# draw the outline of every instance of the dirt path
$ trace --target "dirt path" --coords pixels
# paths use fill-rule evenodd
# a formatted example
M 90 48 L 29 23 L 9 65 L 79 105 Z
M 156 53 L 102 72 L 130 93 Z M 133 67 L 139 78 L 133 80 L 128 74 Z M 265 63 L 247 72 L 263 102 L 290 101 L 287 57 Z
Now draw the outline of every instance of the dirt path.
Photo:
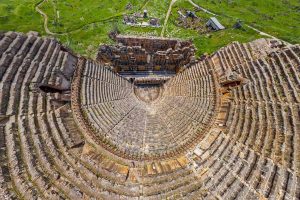
M 93 23 L 86 24 L 76 29 L 60 33 L 55 33 L 51 31 L 50 30 L 48 27 L 48 22 L 49 20 L 47 14 L 45 13 L 39 8 L 46 0 L 42 0 L 35 6 L 35 10 L 44 18 L 44 24 L 43 24 L 45 32 L 50 35 L 63 35 L 75 32 L 80 30 L 84 27 L 94 24 L 101 23 L 105 21 L 107 21 L 114 18 L 122 16 L 122 15 L 126 13 L 121 13 L 96 22 L 91 22 Z M 165 33 L 168 20 L 172 10 L 173 4 L 178 0 L 171 0 L 167 13 L 162 30 L 161 35 L 161 37 L 163 37 Z M 250 25 L 245 24 L 247 27 L 255 31 L 261 35 L 269 37 L 275 39 L 280 40 L 286 43 L 286 44 L 290 44 L 289 42 L 282 40 L 276 37 L 265 32 L 259 30 Z M 196 4 L 191 0 L 188 0 L 193 6 L 205 12 L 214 16 L 219 16 L 219 15 L 208 10 Z M 146 4 L 150 1 L 147 1 L 142 7 L 146 6 Z
M 290 45 L 290 43 L 281 39 L 277 38 L 276 37 L 265 32 L 259 30 L 250 25 L 246 24 L 245 24 L 247 27 L 255 31 L 261 35 L 269 37 L 273 39 L 280 40 L 289 45 Z M 203 11 L 214 16 L 219 16 L 219 15 L 208 10 L 196 4 L 191 0 L 188 0 L 193 6 L 197 8 L 202 10 Z
M 59 33 L 52 32 L 48 27 L 48 23 L 49 19 L 46 13 L 44 13 L 39 7 L 47 0 L 43 0 L 36 5 L 35 10 L 40 14 L 41 14 L 44 19 L 44 29 L 47 34 L 52 35 L 65 35 L 71 33 L 73 33 L 79 31 L 84 27 L 99 23 L 103 23 L 104 22 L 121 16 L 126 13 L 120 13 L 110 17 L 97 21 L 93 22 L 80 26 L 80 27 L 73 30 L 71 30 Z
M 247 27 L 257 32 L 261 35 L 269 37 L 275 39 L 279 39 L 271 35 L 261 31 L 257 29 L 252 26 L 246 24 Z
M 161 37 L 163 37 L 165 32 L 167 23 L 172 9 L 173 4 L 178 0 L 172 0 L 170 3 L 167 13 L 164 23 L 161 34 Z
M 196 4 L 191 0 L 188 0 L 193 6 L 205 12 L 206 13 L 210 14 L 214 16 L 218 16 L 218 15 L 212 12 L 211 12 L 208 10 Z
M 125 14 L 127 14 L 127 12 L 118 13 L 118 14 L 108 17 L 104 19 L 100 20 L 85 24 L 73 30 L 71 30 L 59 33 L 52 32 L 48 27 L 48 23 L 49 19 L 46 13 L 44 13 L 39 7 L 47 0 L 43 0 L 36 4 L 35 9 L 43 18 L 44 20 L 44 29 L 47 34 L 52 35 L 65 35 L 71 33 L 73 33 L 79 31 L 83 28 L 94 24 L 101 23 L 105 22 L 124 15 Z M 151 0 L 147 0 L 141 7 L 140 9 L 144 8 L 148 3 Z
M 271 35 L 265 32 L 263 32 L 257 29 L 250 25 L 245 24 L 247 27 L 255 31 L 260 34 L 260 35 L 269 37 L 273 39 L 279 40 L 286 44 L 287 45 L 292 45 L 292 44 L 286 41 L 273 36 L 274 35 Z
M 47 14 L 42 11 L 39 7 L 39 6 L 43 4 L 46 0 L 44 0 L 40 2 L 36 5 L 35 9 L 38 13 L 42 15 L 44 19 L 44 29 L 47 34 L 52 35 L 57 35 L 57 34 L 50 31 L 48 27 L 48 18 Z

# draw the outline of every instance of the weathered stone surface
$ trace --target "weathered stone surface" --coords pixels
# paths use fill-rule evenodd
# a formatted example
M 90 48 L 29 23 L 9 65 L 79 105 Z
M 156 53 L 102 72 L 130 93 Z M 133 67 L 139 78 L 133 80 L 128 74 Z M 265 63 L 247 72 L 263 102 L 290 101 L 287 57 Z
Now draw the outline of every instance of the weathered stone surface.
M 176 39 L 154 38 L 148 38 L 129 36 L 125 36 L 119 35 L 115 38 L 117 45 L 113 46 L 105 45 L 100 46 L 98 55 L 97 60 L 103 63 L 108 63 L 113 65 L 116 71 L 146 71 L 151 70 L 166 71 L 178 71 L 181 67 L 188 66 L 192 64 L 194 60 L 194 55 L 195 49 L 191 42 L 187 41 L 181 41 Z
M 262 39 L 244 44 L 236 42 L 227 46 L 176 74 L 155 73 L 135 74 L 128 71 L 129 81 L 98 62 L 75 56 L 53 39 L 41 38 L 34 34 L 24 34 L 8 32 L 0 35 L 0 198 L 6 199 L 181 199 L 299 199 L 300 192 L 299 119 L 300 107 L 299 87 L 300 45 L 285 45 L 276 40 Z M 134 52 L 149 53 L 168 55 L 175 52 L 170 41 L 161 46 L 148 46 L 143 50 L 130 38 L 118 51 L 131 52 L 131 54 L 120 54 L 119 60 L 135 56 Z M 149 69 L 144 66 L 145 73 Z M 141 56 L 140 60 L 147 59 Z

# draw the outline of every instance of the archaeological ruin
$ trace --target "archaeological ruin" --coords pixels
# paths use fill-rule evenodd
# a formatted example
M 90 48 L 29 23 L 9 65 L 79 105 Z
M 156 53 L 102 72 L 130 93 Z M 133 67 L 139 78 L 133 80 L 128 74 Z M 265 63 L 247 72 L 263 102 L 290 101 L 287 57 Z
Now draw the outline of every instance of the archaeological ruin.
M 173 74 L 186 68 L 195 62 L 195 48 L 190 41 L 183 41 L 176 39 L 171 39 L 152 37 L 142 37 L 130 36 L 116 35 L 114 39 L 117 45 L 101 45 L 96 60 L 103 64 L 106 64 L 113 67 L 113 71 L 122 74 L 126 73 L 133 74 L 139 74 L 139 72 L 145 73 L 149 72 L 169 74 Z
M 260 39 L 247 43 L 234 42 L 199 60 L 195 58 L 195 49 L 191 41 L 161 38 L 149 38 L 121 35 L 116 36 L 114 45 L 100 45 L 96 60 L 89 59 L 76 54 L 52 38 L 39 36 L 32 32 L 26 33 L 6 32 L 0 35 L 0 199 L 123 199 L 135 200 L 170 199 L 246 199 L 280 199 L 295 200 L 300 198 L 300 46 L 288 44 L 276 39 Z

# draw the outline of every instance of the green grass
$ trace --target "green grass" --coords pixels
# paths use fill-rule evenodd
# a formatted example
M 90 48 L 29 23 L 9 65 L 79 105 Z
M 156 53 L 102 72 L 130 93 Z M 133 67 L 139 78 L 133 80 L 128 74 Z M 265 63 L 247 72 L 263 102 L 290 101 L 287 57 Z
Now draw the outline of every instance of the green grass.
M 0 30 L 3 31 L 17 31 L 21 32 L 36 31 L 40 32 L 41 34 L 45 34 L 44 30 L 43 29 L 43 20 L 40 15 L 40 14 L 36 12 L 34 8 L 36 3 L 39 1 L 33 0 L 0 0 Z
M 113 43 L 108 36 L 108 32 L 117 27 L 122 34 L 129 34 L 147 36 L 160 36 L 162 28 L 146 28 L 126 26 L 122 22 L 122 15 L 137 12 L 141 12 L 146 8 L 150 16 L 159 18 L 162 26 L 169 6 L 170 0 L 66 0 L 62 1 L 54 0 L 47 0 L 39 8 L 49 16 L 48 28 L 53 32 L 63 34 L 61 35 L 56 35 L 57 39 L 77 53 L 94 58 L 100 44 L 109 43 Z M 298 19 L 300 19 L 300 6 L 297 7 L 298 0 L 255 0 L 251 1 L 241 0 L 194 0 L 194 2 L 221 15 L 218 19 L 227 29 L 223 31 L 200 34 L 194 30 L 187 29 L 177 26 L 178 10 L 182 8 L 194 11 L 194 7 L 186 0 L 178 0 L 174 5 L 165 32 L 165 37 L 173 37 L 192 40 L 198 50 L 197 55 L 199 56 L 204 53 L 211 53 L 233 41 L 246 42 L 262 37 L 250 29 L 238 30 L 231 28 L 238 18 L 255 27 L 266 32 L 293 43 L 300 43 L 300 31 Z M 43 19 L 41 15 L 35 11 L 35 5 L 41 1 L 36 0 L 0 0 L 0 31 L 11 31 L 27 32 L 32 30 L 38 32 L 42 35 L 46 35 L 43 25 Z M 196 14 L 205 20 L 212 16 L 199 10 Z M 125 7 L 129 1 L 133 6 L 133 10 L 126 10 Z
M 133 12 L 138 10 L 143 6 L 143 1 L 135 0 L 78 0 L 66 0 L 62 1 L 54 0 L 43 3 L 40 8 L 50 17 L 49 29 L 58 33 L 64 32 L 68 32 L 76 30 L 88 24 L 94 23 L 101 22 L 108 20 L 115 17 L 122 16 L 123 14 Z M 125 9 L 127 3 L 130 2 L 133 6 L 133 10 L 129 11 Z
M 194 0 L 194 2 L 209 10 L 221 15 L 221 16 L 236 19 L 240 19 L 249 24 L 263 31 L 282 39 L 292 43 L 300 43 L 300 4 L 299 0 L 234 0 Z
M 75 51 L 85 56 L 94 58 L 100 44 L 110 43 L 114 42 L 108 37 L 108 33 L 116 27 L 122 34 L 126 34 L 159 36 L 162 28 L 144 28 L 127 26 L 122 23 L 122 19 L 123 14 L 131 14 L 135 12 L 142 12 L 143 8 L 147 9 L 151 16 L 159 18 L 163 21 L 170 2 L 167 0 L 152 0 L 148 1 L 132 0 L 85 0 L 83 4 L 80 0 L 71 1 L 65 1 L 62 3 L 52 1 L 42 4 L 41 8 L 49 17 L 49 29 L 54 32 L 59 33 L 67 33 L 66 35 L 58 36 L 60 41 Z M 132 10 L 126 10 L 125 7 L 128 2 L 134 5 Z M 57 19 L 57 11 L 59 11 L 59 19 Z
M 187 10 L 194 10 L 194 8 L 188 1 L 182 0 L 178 0 L 175 4 L 172 10 L 172 13 L 170 17 L 169 22 L 167 27 L 166 36 L 170 37 L 174 37 L 187 39 L 191 39 L 198 50 L 196 51 L 197 56 L 206 53 L 212 53 L 218 49 L 234 41 L 244 42 L 248 42 L 256 39 L 262 37 L 254 31 L 246 27 L 242 30 L 232 28 L 236 21 L 230 18 L 223 17 L 218 20 L 227 28 L 222 31 L 212 32 L 205 34 L 200 34 L 195 30 L 186 29 L 177 26 L 177 20 L 179 15 L 177 11 L 182 8 L 184 8 Z M 212 16 L 202 11 L 198 11 L 194 13 L 206 22 Z

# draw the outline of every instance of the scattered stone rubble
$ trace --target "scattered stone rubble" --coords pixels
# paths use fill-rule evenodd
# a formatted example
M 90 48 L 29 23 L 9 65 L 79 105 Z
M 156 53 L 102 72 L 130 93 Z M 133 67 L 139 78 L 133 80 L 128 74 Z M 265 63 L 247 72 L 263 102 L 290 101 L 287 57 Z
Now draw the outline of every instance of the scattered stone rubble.
M 139 13 L 135 13 L 131 15 L 124 15 L 123 18 L 123 23 L 127 25 L 134 26 L 147 27 L 151 27 L 158 28 L 161 26 L 160 23 L 160 19 L 153 17 L 149 17 L 148 14 L 147 10 L 144 10 L 143 14 Z
M 195 12 L 184 9 L 179 9 L 178 12 L 178 17 L 176 22 L 177 26 L 184 27 L 182 28 L 195 30 L 200 34 L 204 34 L 210 32 L 211 30 L 207 28 L 206 23 L 206 19 L 204 19 L 200 17 L 197 16 Z

